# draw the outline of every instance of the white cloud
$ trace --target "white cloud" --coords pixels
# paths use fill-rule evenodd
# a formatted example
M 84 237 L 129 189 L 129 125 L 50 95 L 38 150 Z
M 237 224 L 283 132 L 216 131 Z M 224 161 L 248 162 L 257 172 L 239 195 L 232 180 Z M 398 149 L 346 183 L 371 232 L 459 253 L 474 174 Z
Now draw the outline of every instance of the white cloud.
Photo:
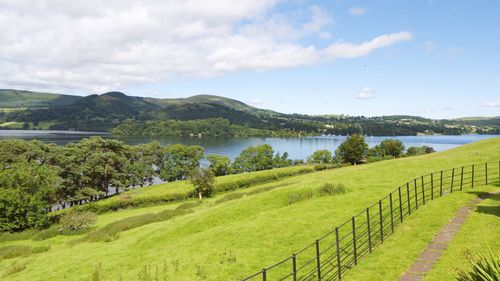
M 257 71 L 310 65 L 337 58 L 352 58 L 367 55 L 374 50 L 412 39 L 409 31 L 383 35 L 359 44 L 344 42 L 336 42 L 324 49 L 302 43 L 305 36 L 317 36 L 326 41 L 331 35 L 325 28 L 333 24 L 333 20 L 320 6 L 309 7 L 309 19 L 305 22 L 294 22 L 288 15 L 276 13 L 273 8 L 279 0 L 243 0 L 239 1 L 223 0 L 204 1 L 198 0 L 141 0 L 78 1 L 42 0 L 33 2 L 29 0 L 0 0 L 0 87 L 13 87 L 37 89 L 76 90 L 98 92 L 114 89 L 124 89 L 129 86 L 168 81 L 178 76 L 197 77 L 208 77 L 241 70 Z
M 325 56 L 330 59 L 339 58 L 353 58 L 367 55 L 377 49 L 387 47 L 399 42 L 407 41 L 412 39 L 412 34 L 409 32 L 397 32 L 399 33 L 394 33 L 380 36 L 373 39 L 359 44 L 355 44 L 342 42 L 338 42 L 331 45 L 327 47 L 324 51 Z
M 361 16 L 365 14 L 366 13 L 366 9 L 361 7 L 352 7 L 349 9 L 349 13 L 352 15 L 357 16 Z
M 428 52 L 431 52 L 437 49 L 438 47 L 439 46 L 435 43 L 431 41 L 426 41 L 428 42 L 423 43 L 421 46 L 422 49 Z
M 497 108 L 495 107 L 500 107 L 500 101 L 491 101 L 484 103 L 483 106 L 488 107 Z
M 356 99 L 372 99 L 376 98 L 375 92 L 374 90 L 367 86 L 366 86 L 359 91 L 356 96 Z

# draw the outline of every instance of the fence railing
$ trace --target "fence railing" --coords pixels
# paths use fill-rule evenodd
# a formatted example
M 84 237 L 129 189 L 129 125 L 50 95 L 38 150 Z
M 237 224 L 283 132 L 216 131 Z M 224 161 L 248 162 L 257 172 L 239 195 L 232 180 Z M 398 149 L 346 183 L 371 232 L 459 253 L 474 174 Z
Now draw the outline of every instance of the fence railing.
M 335 280 L 341 280 L 346 271 L 357 264 L 364 257 L 384 243 L 384 239 L 394 233 L 395 228 L 404 222 L 406 218 L 428 202 L 451 193 L 469 188 L 473 190 L 476 185 L 500 184 L 500 161 L 494 162 L 464 166 L 432 173 L 414 179 L 398 187 L 386 196 L 313 242 L 290 256 L 241 280 L 261 280 L 265 281 L 276 280 L 291 280 L 295 281 L 316 280 L 320 281 Z

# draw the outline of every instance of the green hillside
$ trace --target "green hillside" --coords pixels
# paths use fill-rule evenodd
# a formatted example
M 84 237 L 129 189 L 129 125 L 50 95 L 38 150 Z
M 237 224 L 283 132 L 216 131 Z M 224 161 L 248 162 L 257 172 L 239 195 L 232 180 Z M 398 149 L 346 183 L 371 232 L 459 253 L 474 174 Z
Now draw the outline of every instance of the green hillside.
M 44 240 L 19 239 L 15 241 L 6 241 L 6 236 L 0 238 L 0 272 L 5 280 L 236 280 L 272 264 L 310 243 L 337 225 L 347 220 L 381 198 L 401 184 L 415 177 L 431 172 L 473 163 L 481 163 L 500 160 L 500 137 L 474 143 L 443 152 L 408 158 L 404 158 L 317 172 L 285 178 L 214 197 L 199 204 L 185 204 L 194 201 L 180 202 L 135 209 L 129 209 L 100 215 L 91 233 L 68 236 L 58 236 Z M 449 220 L 459 208 L 477 194 L 468 192 L 458 192 L 428 203 L 408 218 L 387 241 L 345 276 L 345 280 L 396 280 L 418 256 L 437 230 Z M 127 218 L 137 220 L 146 218 L 148 214 L 157 214 L 164 219 L 106 237 L 106 231 L 110 231 L 110 224 Z M 121 200 L 129 200 L 129 196 L 155 196 L 171 188 L 183 189 L 183 182 L 145 188 L 122 195 Z M 325 183 L 344 184 L 347 193 L 331 196 L 322 196 L 315 192 Z M 1 253 L 9 246 L 23 245 L 30 250 L 20 257 L 10 257 Z M 493 229 L 486 228 L 482 231 L 492 237 L 491 242 L 498 246 L 499 234 Z M 483 186 L 478 184 L 474 191 L 498 190 L 498 186 Z M 175 217 L 160 216 L 174 209 Z M 313 194 L 299 200 L 301 194 Z M 132 226 L 123 220 L 121 224 Z M 93 240 L 108 242 L 88 242 Z M 270 275 L 268 280 L 274 280 Z
M 79 96 L 66 95 L 49 93 L 27 91 L 6 89 L 0 89 L 0 108 L 43 108 L 55 106 L 64 106 L 69 105 L 82 98 Z

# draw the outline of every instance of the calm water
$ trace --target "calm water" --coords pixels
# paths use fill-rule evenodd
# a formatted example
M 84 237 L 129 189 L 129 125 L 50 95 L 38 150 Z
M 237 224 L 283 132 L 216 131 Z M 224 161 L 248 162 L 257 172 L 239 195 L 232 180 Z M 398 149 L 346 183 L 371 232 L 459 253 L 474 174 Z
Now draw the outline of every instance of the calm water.
M 268 144 L 272 145 L 275 151 L 283 152 L 287 151 L 291 159 L 305 159 L 315 151 L 321 149 L 328 149 L 333 151 L 345 140 L 346 136 L 329 136 L 307 137 L 279 138 L 222 138 L 204 137 L 200 138 L 196 137 L 118 137 L 100 133 L 57 131 L 0 130 L 0 139 L 10 139 L 15 138 L 28 140 L 35 139 L 50 143 L 54 143 L 62 145 L 71 142 L 75 142 L 93 135 L 99 135 L 106 138 L 111 138 L 120 140 L 128 144 L 136 144 L 147 143 L 153 140 L 157 140 L 163 145 L 178 143 L 189 145 L 199 145 L 205 148 L 206 154 L 212 154 L 225 155 L 233 159 L 246 147 L 262 144 Z M 437 136 L 414 136 L 366 137 L 366 140 L 370 147 L 378 144 L 383 140 L 389 138 L 401 140 L 406 147 L 427 145 L 432 147 L 437 151 L 447 150 L 458 146 L 486 138 L 499 137 L 499 135 L 466 135 L 454 136 L 441 135 Z

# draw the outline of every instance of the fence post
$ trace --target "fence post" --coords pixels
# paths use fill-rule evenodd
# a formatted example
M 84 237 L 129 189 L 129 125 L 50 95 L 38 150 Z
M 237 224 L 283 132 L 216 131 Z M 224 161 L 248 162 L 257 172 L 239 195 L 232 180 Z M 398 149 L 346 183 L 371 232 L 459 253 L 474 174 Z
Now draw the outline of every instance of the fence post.
M 342 275 L 341 266 L 340 251 L 339 238 L 339 234 L 338 227 L 335 228 L 336 242 L 336 249 L 337 261 L 338 277 L 339 281 L 341 278 L 341 273 Z
M 416 209 L 418 209 L 418 197 L 417 184 L 416 179 L 414 179 L 414 183 L 415 199 Z
M 411 213 L 411 208 L 410 195 L 409 182 L 406 183 L 407 195 L 407 199 L 408 211 L 408 215 L 412 214 Z
M 425 205 L 425 195 L 424 180 L 424 176 L 421 177 L 422 193 L 423 205 Z
M 485 184 L 488 185 L 488 163 L 485 163 Z
M 462 191 L 463 187 L 463 180 L 464 168 L 462 165 L 461 169 L 460 184 L 460 191 Z
M 434 179 L 433 174 L 435 173 L 431 173 L 431 200 L 435 199 L 434 198 Z
M 474 176 L 475 166 L 473 163 L 472 168 L 472 174 L 471 185 L 471 189 L 475 188 L 474 187 Z
M 454 180 L 455 168 L 453 168 L 452 171 L 451 181 L 450 188 L 450 193 L 454 192 L 453 191 Z
M 382 244 L 384 240 L 383 229 L 383 222 L 382 207 L 382 203 L 380 199 L 379 201 L 379 209 L 380 225 L 381 242 Z
M 357 262 L 357 253 L 356 236 L 355 218 L 356 217 L 352 217 L 352 225 L 353 243 L 353 249 L 354 263 L 356 266 Z
M 319 240 L 316 240 L 316 253 L 317 267 L 318 281 L 321 281 L 321 270 L 320 255 L 319 244 Z
M 263 281 L 267 281 L 267 271 L 264 267 L 264 269 L 262 269 L 262 273 Z
M 399 208 L 400 218 L 400 222 L 403 222 L 402 204 L 401 191 L 401 187 L 398 187 L 398 191 L 399 203 Z
M 440 174 L 440 197 L 442 197 L 443 191 L 442 193 L 443 181 L 443 172 L 441 169 Z
M 296 281 L 297 279 L 297 271 L 296 258 L 296 254 L 292 254 L 292 263 L 293 273 L 292 278 L 293 276 L 293 281 Z
M 391 226 L 391 233 L 394 233 L 394 225 L 393 210 L 392 193 L 392 191 L 389 195 L 390 203 L 390 210 Z
M 367 222 L 367 227 L 368 241 L 369 251 L 371 254 L 372 250 L 371 235 L 370 215 L 369 212 L 369 208 L 366 208 Z

